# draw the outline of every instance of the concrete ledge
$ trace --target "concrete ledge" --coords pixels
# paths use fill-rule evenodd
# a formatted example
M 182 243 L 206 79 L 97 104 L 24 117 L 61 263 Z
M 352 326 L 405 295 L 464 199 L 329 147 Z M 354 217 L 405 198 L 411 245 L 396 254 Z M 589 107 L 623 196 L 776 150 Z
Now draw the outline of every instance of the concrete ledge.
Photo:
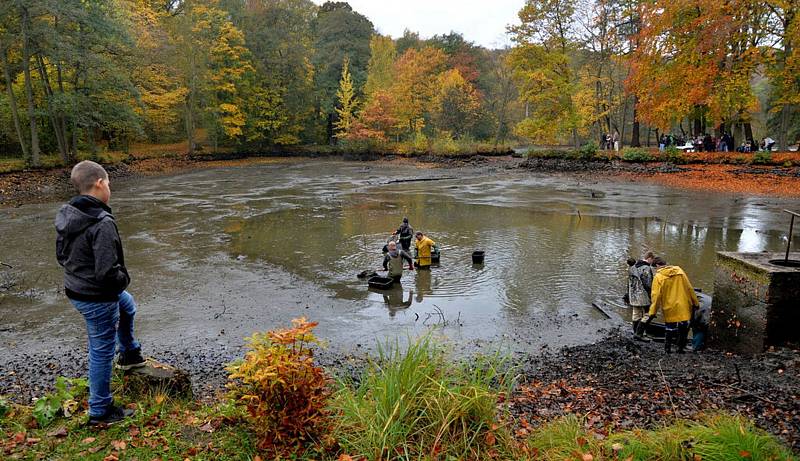
M 718 252 L 717 257 L 710 337 L 710 343 L 717 347 L 741 353 L 759 353 L 770 346 L 800 342 L 800 272 L 800 268 L 781 266 L 770 263 L 771 260 L 782 260 L 786 253 L 744 253 Z M 790 259 L 800 260 L 800 253 L 790 253 Z

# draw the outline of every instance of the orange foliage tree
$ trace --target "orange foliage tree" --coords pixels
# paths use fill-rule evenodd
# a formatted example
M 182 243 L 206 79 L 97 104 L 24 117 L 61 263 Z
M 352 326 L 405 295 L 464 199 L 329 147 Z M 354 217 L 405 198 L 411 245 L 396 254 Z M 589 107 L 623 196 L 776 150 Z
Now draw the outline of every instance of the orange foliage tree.
M 420 50 L 409 48 L 395 63 L 395 82 L 389 90 L 395 102 L 394 114 L 398 122 L 397 127 L 411 134 L 418 132 L 424 127 L 426 118 L 429 118 L 433 110 L 434 99 L 438 90 L 438 75 L 445 70 L 446 56 L 441 50 L 431 47 L 426 47 Z
M 738 0 L 727 2 L 718 2 L 707 0 L 658 0 L 651 2 L 643 2 L 639 5 L 640 31 L 638 35 L 638 46 L 631 56 L 631 73 L 626 86 L 638 99 L 638 108 L 641 119 L 653 126 L 666 130 L 675 122 L 689 116 L 696 118 L 707 114 L 718 124 L 727 121 L 747 121 L 750 113 L 758 106 L 749 81 L 758 66 L 760 58 L 759 44 L 763 36 L 757 12 L 764 9 L 753 2 Z
M 343 138 L 347 140 L 356 141 L 375 141 L 384 142 L 390 139 L 396 132 L 396 127 L 399 121 L 393 114 L 395 102 L 392 96 L 388 91 L 382 90 L 377 90 L 371 96 L 367 103 L 359 114 L 358 118 L 353 122 L 349 130 Z

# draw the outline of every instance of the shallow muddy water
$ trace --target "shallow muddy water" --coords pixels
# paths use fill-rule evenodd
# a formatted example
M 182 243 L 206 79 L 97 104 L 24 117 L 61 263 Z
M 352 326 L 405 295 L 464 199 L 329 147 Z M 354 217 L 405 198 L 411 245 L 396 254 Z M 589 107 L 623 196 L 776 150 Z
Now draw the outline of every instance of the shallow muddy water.
M 788 225 L 788 217 L 780 211 L 792 204 L 782 199 L 680 191 L 652 185 L 605 181 L 589 182 L 571 178 L 483 168 L 428 170 L 390 165 L 315 161 L 205 170 L 168 177 L 151 177 L 112 184 L 112 206 L 117 217 L 133 282 L 130 289 L 139 302 L 138 331 L 144 343 L 158 349 L 235 351 L 250 332 L 284 326 L 292 318 L 304 315 L 320 323 L 319 334 L 338 350 L 374 347 L 375 340 L 418 333 L 433 325 L 465 348 L 501 343 L 517 351 L 590 342 L 621 321 L 609 320 L 590 306 L 595 299 L 617 301 L 625 290 L 626 257 L 651 249 L 684 268 L 695 286 L 712 291 L 715 251 L 780 251 Z M 0 363 L 17 353 L 81 347 L 86 339 L 81 319 L 62 294 L 60 269 L 54 259 L 53 219 L 60 201 L 0 210 L 0 260 L 15 267 L 5 272 L 18 278 L 16 294 L 0 297 Z M 406 215 L 415 229 L 424 231 L 442 248 L 441 264 L 428 271 L 406 271 L 401 286 L 389 291 L 372 290 L 355 276 L 363 270 L 380 270 L 382 244 Z M 486 264 L 475 267 L 469 257 L 474 249 L 486 250 Z M 391 182 L 414 178 L 457 178 L 431 181 Z

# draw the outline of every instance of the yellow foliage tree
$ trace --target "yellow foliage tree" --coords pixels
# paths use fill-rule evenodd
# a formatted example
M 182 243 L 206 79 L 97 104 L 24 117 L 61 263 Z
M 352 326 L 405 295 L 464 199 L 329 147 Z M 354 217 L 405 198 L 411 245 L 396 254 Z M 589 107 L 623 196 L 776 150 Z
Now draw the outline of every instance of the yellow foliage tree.
M 357 104 L 354 87 L 349 69 L 349 58 L 346 56 L 343 61 L 342 72 L 339 87 L 336 94 L 338 102 L 338 106 L 336 112 L 338 117 L 334 125 L 336 132 L 336 137 L 342 137 L 350 130 L 355 116 L 355 112 Z

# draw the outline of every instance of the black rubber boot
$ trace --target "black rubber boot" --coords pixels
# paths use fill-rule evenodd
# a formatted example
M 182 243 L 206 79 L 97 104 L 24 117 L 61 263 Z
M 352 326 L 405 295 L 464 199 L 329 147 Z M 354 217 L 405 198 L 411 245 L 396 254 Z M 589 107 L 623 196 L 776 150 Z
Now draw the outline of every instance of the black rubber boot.
M 677 353 L 681 354 L 685 352 L 685 348 L 687 343 L 688 331 L 688 322 L 682 322 L 678 324 L 677 339 Z
M 665 330 L 665 339 L 664 343 L 665 351 L 668 354 L 672 352 L 671 348 L 672 344 L 675 340 L 675 334 L 676 334 L 674 330 Z
M 636 341 L 647 342 L 651 342 L 651 339 L 645 336 L 646 326 L 647 328 L 647 323 L 642 321 L 636 322 L 636 329 L 634 334 L 634 338 Z
M 638 327 L 641 322 L 638 319 L 637 321 L 633 321 L 632 324 L 633 333 L 636 334 L 638 330 Z

